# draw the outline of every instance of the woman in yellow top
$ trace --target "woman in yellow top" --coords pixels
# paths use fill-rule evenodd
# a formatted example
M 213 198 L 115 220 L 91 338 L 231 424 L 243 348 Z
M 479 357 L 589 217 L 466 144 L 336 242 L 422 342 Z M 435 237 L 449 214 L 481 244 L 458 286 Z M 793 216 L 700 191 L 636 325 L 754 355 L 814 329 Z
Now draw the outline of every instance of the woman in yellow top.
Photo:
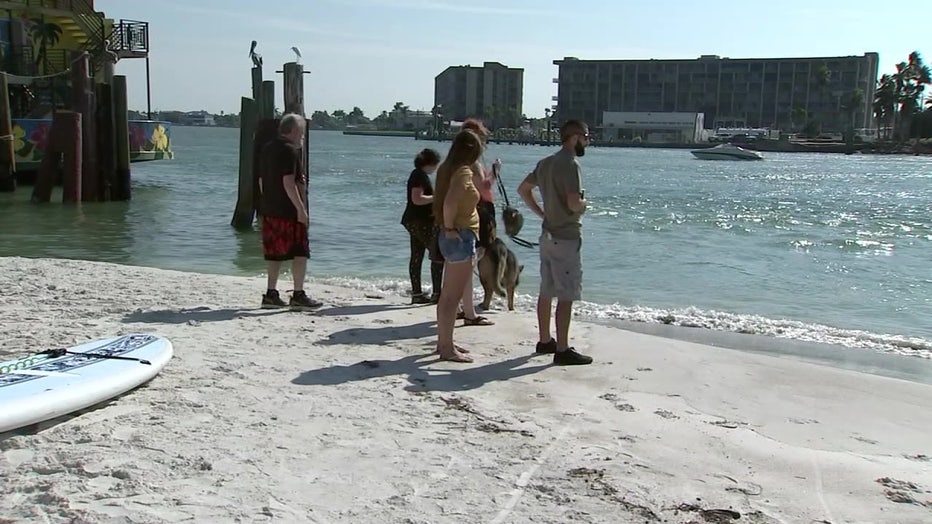
M 457 305 L 463 296 L 466 286 L 470 284 L 479 230 L 479 218 L 476 207 L 480 197 L 479 191 L 474 184 L 472 166 L 479 158 L 483 150 L 481 139 L 472 130 L 462 130 L 454 137 L 450 150 L 445 160 L 438 168 L 433 208 L 439 229 L 438 238 L 439 248 L 445 262 L 443 281 L 437 308 L 438 337 L 437 350 L 441 359 L 459 362 L 472 362 L 466 351 L 454 344 L 453 336 Z

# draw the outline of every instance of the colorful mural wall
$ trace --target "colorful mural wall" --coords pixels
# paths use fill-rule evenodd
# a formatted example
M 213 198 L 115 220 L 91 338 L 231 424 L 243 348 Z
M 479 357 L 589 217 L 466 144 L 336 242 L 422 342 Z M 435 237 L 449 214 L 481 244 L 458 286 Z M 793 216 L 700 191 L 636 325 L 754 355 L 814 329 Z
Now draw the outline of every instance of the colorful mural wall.
M 171 147 L 171 123 L 163 121 L 129 120 L 130 161 L 135 162 L 173 158 Z M 12 119 L 13 148 L 17 169 L 36 169 L 43 158 L 48 143 L 52 120 L 48 119 Z

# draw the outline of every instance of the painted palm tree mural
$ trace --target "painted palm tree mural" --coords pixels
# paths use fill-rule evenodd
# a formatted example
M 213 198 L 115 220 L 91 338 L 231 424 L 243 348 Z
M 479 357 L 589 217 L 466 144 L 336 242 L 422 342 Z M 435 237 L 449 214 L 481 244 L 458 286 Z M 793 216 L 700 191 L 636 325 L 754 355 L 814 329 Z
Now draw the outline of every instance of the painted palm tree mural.
M 31 25 L 29 32 L 31 38 L 34 46 L 38 48 L 35 63 L 37 67 L 41 65 L 46 69 L 48 62 L 48 51 L 50 47 L 54 47 L 59 43 L 62 33 L 62 29 L 59 25 L 45 21 L 44 19 L 38 18 L 31 20 Z

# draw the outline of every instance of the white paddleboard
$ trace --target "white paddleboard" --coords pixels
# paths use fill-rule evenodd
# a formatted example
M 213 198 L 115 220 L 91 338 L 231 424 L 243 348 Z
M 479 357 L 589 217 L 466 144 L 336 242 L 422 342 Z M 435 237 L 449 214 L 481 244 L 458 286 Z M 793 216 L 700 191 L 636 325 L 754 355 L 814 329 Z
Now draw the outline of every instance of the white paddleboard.
M 16 360 L 0 363 L 0 433 L 48 420 L 89 407 L 124 393 L 154 378 L 172 357 L 174 348 L 168 339 L 150 334 L 133 334 L 94 341 L 64 349 L 68 353 L 42 353 Z

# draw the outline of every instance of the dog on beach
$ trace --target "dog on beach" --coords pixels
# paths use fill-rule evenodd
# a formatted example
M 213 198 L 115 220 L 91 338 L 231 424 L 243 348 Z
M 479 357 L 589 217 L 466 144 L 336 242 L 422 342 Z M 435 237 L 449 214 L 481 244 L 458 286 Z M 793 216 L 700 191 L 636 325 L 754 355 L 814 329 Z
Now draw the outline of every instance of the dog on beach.
M 519 282 L 520 273 L 523 269 L 523 265 L 519 265 L 517 257 L 500 238 L 495 238 L 478 262 L 478 270 L 480 281 L 484 291 L 484 298 L 480 306 L 483 310 L 489 310 L 494 293 L 507 298 L 508 311 L 514 311 L 514 295 Z

